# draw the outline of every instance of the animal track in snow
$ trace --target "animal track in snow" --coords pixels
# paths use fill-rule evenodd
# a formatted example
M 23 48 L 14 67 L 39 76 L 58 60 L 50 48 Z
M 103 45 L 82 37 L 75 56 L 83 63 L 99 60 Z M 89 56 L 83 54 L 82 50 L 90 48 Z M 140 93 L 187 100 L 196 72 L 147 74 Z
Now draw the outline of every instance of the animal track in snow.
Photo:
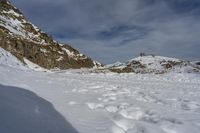
M 86 104 L 89 108 L 93 110 L 97 109 L 104 108 L 104 104 L 100 103 L 86 103 Z
M 128 119 L 137 120 L 141 119 L 144 115 L 144 113 L 142 111 L 138 110 L 129 110 L 131 111 L 127 110 L 121 110 L 120 113 L 123 117 Z

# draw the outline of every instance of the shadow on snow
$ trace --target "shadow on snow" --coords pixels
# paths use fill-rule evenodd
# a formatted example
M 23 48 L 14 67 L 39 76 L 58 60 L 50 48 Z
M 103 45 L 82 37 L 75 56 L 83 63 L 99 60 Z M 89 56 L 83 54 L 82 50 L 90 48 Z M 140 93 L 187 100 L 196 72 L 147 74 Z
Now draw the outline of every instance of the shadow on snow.
M 72 126 L 69 122 L 66 121 L 65 118 L 56 111 L 52 104 L 42 98 L 38 96 L 34 93 L 30 91 L 20 88 L 8 86 L 0 85 L 0 132 L 5 133 L 78 133 Z

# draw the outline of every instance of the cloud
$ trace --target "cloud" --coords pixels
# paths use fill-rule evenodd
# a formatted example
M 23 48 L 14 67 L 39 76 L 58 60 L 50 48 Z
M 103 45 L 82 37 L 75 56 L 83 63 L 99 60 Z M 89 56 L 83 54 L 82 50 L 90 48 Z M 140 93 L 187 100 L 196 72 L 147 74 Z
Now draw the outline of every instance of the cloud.
M 58 40 L 62 42 L 67 42 L 84 53 L 104 63 L 110 63 L 114 61 L 124 61 L 136 56 L 141 52 L 144 52 L 167 56 L 193 60 L 199 59 L 200 44 L 200 1 L 198 0 L 121 0 L 58 0 L 54 1 L 50 0 L 12 0 L 13 3 L 19 7 L 32 22 L 37 25 L 45 31 L 54 36 Z

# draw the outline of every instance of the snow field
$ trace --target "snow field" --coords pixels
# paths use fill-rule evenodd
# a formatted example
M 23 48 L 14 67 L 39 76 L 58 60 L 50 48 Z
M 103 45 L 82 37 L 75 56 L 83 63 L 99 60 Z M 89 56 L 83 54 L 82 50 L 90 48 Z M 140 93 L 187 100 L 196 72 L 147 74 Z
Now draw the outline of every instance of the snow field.
M 23 88 L 33 92 L 53 104 L 55 108 L 60 114 L 64 116 L 67 121 L 80 133 L 199 133 L 200 129 L 200 78 L 199 74 L 191 74 L 181 73 L 183 74 L 172 73 L 160 75 L 148 74 L 120 74 L 108 73 L 104 74 L 86 73 L 81 73 L 78 71 L 60 71 L 50 72 L 36 71 L 23 67 L 19 67 L 18 63 L 11 65 L 0 62 L 0 84 Z M 35 112 L 40 113 L 40 108 L 38 107 Z

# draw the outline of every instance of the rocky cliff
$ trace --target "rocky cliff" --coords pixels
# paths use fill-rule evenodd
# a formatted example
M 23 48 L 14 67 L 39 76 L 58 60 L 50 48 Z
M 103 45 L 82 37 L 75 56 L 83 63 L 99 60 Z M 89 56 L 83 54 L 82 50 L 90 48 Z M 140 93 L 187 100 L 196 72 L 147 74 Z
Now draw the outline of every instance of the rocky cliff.
M 42 67 L 49 69 L 53 69 L 57 68 L 61 69 L 76 68 L 89 68 L 101 66 L 101 64 L 82 54 L 78 51 L 70 46 L 66 44 L 60 44 L 54 40 L 47 34 L 39 29 L 26 19 L 22 13 L 7 0 L 0 0 L 0 47 L 8 51 L 14 55 L 24 63 L 24 59 L 27 59 L 32 62 Z

